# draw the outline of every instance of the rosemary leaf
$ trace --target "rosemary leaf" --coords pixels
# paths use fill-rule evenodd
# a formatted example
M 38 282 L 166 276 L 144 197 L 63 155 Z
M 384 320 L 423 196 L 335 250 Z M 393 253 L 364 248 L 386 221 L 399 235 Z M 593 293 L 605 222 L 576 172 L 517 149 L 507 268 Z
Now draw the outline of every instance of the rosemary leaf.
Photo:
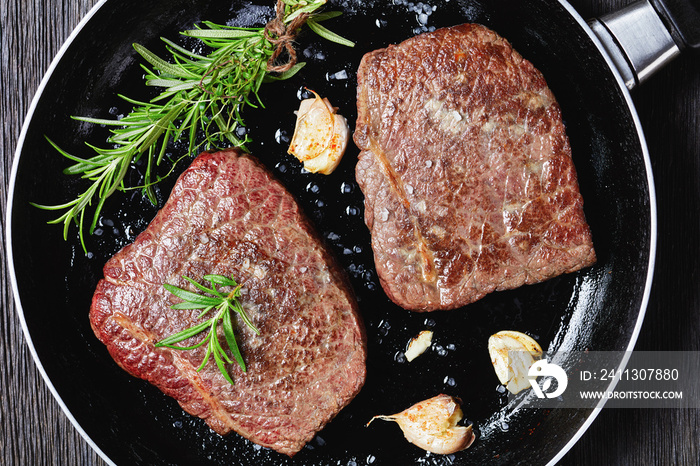
M 259 37 L 260 35 L 259 29 L 252 29 L 239 28 L 235 29 L 197 29 L 185 31 L 181 33 L 186 36 L 201 39 L 237 39 L 244 38 Z
M 172 294 L 185 301 L 176 305 L 178 309 L 191 309 L 202 308 L 198 306 L 210 306 L 220 304 L 220 298 L 209 297 L 190 292 L 179 288 L 169 284 L 164 284 L 163 287 Z M 184 305 L 193 305 L 196 307 L 180 307 Z
M 221 356 L 226 356 L 226 353 L 220 347 L 216 348 L 213 348 L 212 351 L 213 352 L 216 364 L 224 378 L 231 384 L 235 384 L 233 380 L 228 373 L 225 366 Z M 218 345 L 218 339 L 212 337 L 210 341 L 212 341 L 216 345 Z M 227 361 L 230 363 L 231 361 Z
M 354 47 L 355 43 L 331 31 L 317 22 L 314 18 L 310 18 L 307 22 L 307 24 L 311 30 L 320 36 L 327 40 L 346 46 L 350 47 Z
M 226 318 L 222 319 L 223 321 L 223 325 L 224 335 L 228 346 L 235 359 L 243 371 L 246 372 L 247 371 L 245 363 L 238 347 L 234 332 L 230 314 L 228 312 Z
M 148 62 L 155 68 L 172 76 L 190 79 L 196 79 L 199 77 L 195 74 L 190 72 L 184 67 L 174 65 L 162 59 L 138 43 L 134 43 L 133 46 L 136 51 Z
M 215 287 L 208 288 L 194 280 L 188 277 L 183 277 L 190 283 L 201 291 L 205 293 L 209 293 L 213 294 L 219 298 L 224 297 L 217 291 Z M 211 275 L 206 275 L 208 276 L 202 277 L 206 280 L 209 281 L 213 284 L 215 283 L 211 279 L 206 277 L 211 277 Z
M 177 349 L 193 349 L 202 345 L 202 343 L 189 347 L 181 347 L 173 346 L 174 344 L 192 337 L 200 333 L 210 326 L 211 324 L 210 320 L 208 320 L 171 336 L 160 341 L 155 344 L 156 347 L 168 346 Z
M 231 278 L 220 275 L 210 274 L 208 275 L 204 275 L 204 279 L 214 284 L 222 286 L 230 286 L 237 287 L 238 285 L 236 281 Z
M 181 310 L 194 309 L 204 309 L 197 318 L 202 318 L 211 311 L 216 310 L 215 315 L 209 319 L 168 337 L 156 343 L 156 347 L 166 347 L 179 350 L 192 350 L 206 345 L 205 355 L 197 371 L 203 370 L 209 360 L 213 356 L 217 366 L 228 382 L 234 383 L 226 368 L 225 363 L 233 364 L 234 359 L 245 373 L 247 369 L 236 340 L 232 319 L 231 309 L 240 316 L 244 323 L 258 334 L 260 333 L 247 315 L 238 299 L 241 287 L 233 277 L 228 277 L 216 274 L 210 274 L 202 277 L 211 283 L 211 287 L 207 287 L 188 277 L 182 277 L 208 296 L 191 292 L 166 283 L 162 286 L 169 292 L 183 301 L 172 305 L 171 309 Z M 175 346 L 179 342 L 193 337 L 208 329 L 208 335 L 195 345 L 186 347 Z M 233 359 L 229 355 L 219 340 L 217 328 L 221 324 L 225 341 Z M 216 286 L 225 286 L 234 288 L 227 293 L 220 291 Z
M 312 19 L 317 22 L 320 22 L 335 18 L 343 15 L 341 11 L 323 11 L 325 12 L 315 13 L 312 17 Z
M 283 72 L 276 75 L 268 74 L 264 76 L 263 82 L 267 82 L 280 81 L 288 79 L 295 75 L 299 71 L 305 66 L 305 62 L 301 62 L 294 65 L 288 70 Z
M 219 149 L 231 146 L 245 148 L 249 136 L 239 138 L 235 132 L 244 125 L 242 114 L 245 107 L 263 106 L 259 93 L 262 83 L 290 78 L 302 68 L 303 62 L 278 75 L 267 71 L 268 63 L 278 45 L 266 37 L 265 27 L 237 28 L 206 21 L 182 34 L 199 40 L 212 49 L 206 56 L 194 53 L 166 38 L 162 38 L 169 56 L 162 58 L 140 44 L 133 44 L 134 50 L 147 62 L 142 65 L 145 84 L 162 91 L 147 103 L 119 95 L 134 108 L 122 118 L 114 119 L 73 116 L 74 120 L 107 126 L 112 134 L 106 141 L 112 147 L 108 149 L 86 144 L 95 154 L 90 158 L 71 155 L 47 138 L 52 146 L 63 156 L 75 163 L 64 170 L 64 174 L 82 177 L 91 184 L 72 201 L 51 206 L 38 203 L 31 204 L 45 210 L 62 211 L 61 215 L 47 223 L 64 223 L 64 239 L 71 225 L 77 225 L 81 246 L 86 254 L 84 223 L 87 209 L 93 209 L 89 232 L 93 233 L 106 199 L 117 191 L 140 188 L 152 203 L 156 203 L 153 185 L 159 181 L 155 174 L 156 167 L 164 160 L 167 149 L 177 140 L 185 138 L 188 150 L 180 159 L 202 149 Z M 309 13 L 306 25 L 323 38 L 348 46 L 354 45 L 318 23 L 337 16 L 337 12 L 317 13 L 327 0 L 284 0 L 283 22 L 288 25 L 301 14 Z M 140 186 L 126 186 L 124 181 L 132 163 L 140 161 L 142 157 L 146 158 L 146 169 Z M 167 174 L 174 171 L 175 161 Z

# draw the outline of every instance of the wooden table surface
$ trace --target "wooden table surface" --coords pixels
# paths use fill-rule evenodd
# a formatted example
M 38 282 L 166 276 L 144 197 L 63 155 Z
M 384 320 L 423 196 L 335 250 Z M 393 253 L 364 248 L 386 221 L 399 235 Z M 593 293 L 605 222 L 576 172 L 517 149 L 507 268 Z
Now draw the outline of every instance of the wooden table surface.
M 636 348 L 640 350 L 675 350 L 698 351 L 700 343 L 700 55 L 687 54 L 682 56 L 634 92 L 633 96 L 648 142 L 656 185 L 659 231 L 655 277 L 645 321 Z M 15 308 L 6 268 L 2 267 L 2 310 L 0 314 L 0 465 L 100 465 L 105 463 L 77 432 L 52 396 L 36 368 L 25 340 Z M 0 80 L 2 95 L 0 106 L 2 161 L 0 180 L 4 239 L 7 186 L 16 144 L 26 112 L 43 75 L 62 43 L 96 0 L 0 0 L 1 67 Z M 612 409 L 606 408 L 559 464 L 570 465 L 700 465 L 700 410 Z M 629 0 L 570 0 L 584 18 L 594 17 L 626 4 Z M 3 241 L 1 262 L 6 263 L 6 247 Z

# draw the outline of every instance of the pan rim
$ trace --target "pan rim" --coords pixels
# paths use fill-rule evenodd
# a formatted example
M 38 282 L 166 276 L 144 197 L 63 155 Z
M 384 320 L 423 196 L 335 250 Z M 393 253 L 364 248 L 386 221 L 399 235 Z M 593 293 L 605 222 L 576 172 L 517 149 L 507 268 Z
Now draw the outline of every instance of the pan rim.
M 99 0 L 80 21 L 64 42 L 50 64 L 34 94 L 29 108 L 24 118 L 22 127 L 14 153 L 8 186 L 5 221 L 5 244 L 7 252 L 7 267 L 15 305 L 25 339 L 35 364 L 49 390 L 73 426 L 97 454 L 109 465 L 116 465 L 82 427 L 67 406 L 51 381 L 39 358 L 27 325 L 20 297 L 15 268 L 12 238 L 12 216 L 18 166 L 30 122 L 45 88 L 52 77 L 57 66 L 67 51 L 84 28 L 108 0 Z M 649 153 L 641 123 L 630 93 L 616 68 L 600 42 L 586 22 L 566 0 L 557 0 L 560 4 L 582 28 L 599 51 L 612 73 L 621 91 L 635 126 L 639 140 L 645 167 L 649 192 L 650 230 L 649 260 L 645 285 L 639 312 L 620 368 L 624 369 L 628 361 L 629 352 L 633 350 L 641 330 L 649 299 L 652 284 L 657 242 L 657 216 L 655 188 Z M 560 461 L 592 424 L 605 404 L 604 398 L 598 404 L 571 438 L 547 464 L 553 465 Z M 612 382 L 608 388 L 612 390 L 617 382 Z
M 612 73 L 628 108 L 636 129 L 644 161 L 649 197 L 650 223 L 650 234 L 649 257 L 646 280 L 639 311 L 636 322 L 619 368 L 621 371 L 625 368 L 639 336 L 649 300 L 653 279 L 657 241 L 657 216 L 655 187 L 649 152 L 640 119 L 630 93 L 622 77 L 601 42 L 583 18 L 567 0 L 557 0 L 579 25 L 596 47 Z M 552 466 L 559 462 L 580 439 L 595 420 L 603 408 L 607 400 L 603 398 L 599 402 L 576 432 L 560 450 L 557 455 L 548 462 L 546 466 Z M 609 384 L 607 390 L 613 390 L 617 384 L 616 379 Z
M 22 150 L 27 134 L 29 126 L 39 101 L 46 87 L 59 63 L 76 38 L 97 12 L 106 4 L 108 0 L 98 0 L 72 31 L 52 60 L 33 96 L 30 106 L 24 118 L 22 128 L 17 141 L 8 185 L 8 193 L 6 201 L 5 232 L 5 243 L 7 254 L 7 267 L 15 305 L 26 343 L 30 351 L 36 367 L 49 390 L 63 412 L 77 431 L 95 452 L 107 463 L 113 466 L 117 465 L 102 450 L 79 423 L 65 403 L 49 377 L 38 355 L 28 328 L 19 294 L 17 279 L 14 263 L 14 253 L 12 239 L 12 220 L 17 173 Z

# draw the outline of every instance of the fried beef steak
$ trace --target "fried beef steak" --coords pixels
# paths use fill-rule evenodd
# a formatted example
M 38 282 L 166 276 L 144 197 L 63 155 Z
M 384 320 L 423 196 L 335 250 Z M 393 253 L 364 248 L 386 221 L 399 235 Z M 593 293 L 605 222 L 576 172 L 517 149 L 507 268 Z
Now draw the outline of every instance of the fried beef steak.
M 117 363 L 130 374 L 145 379 L 176 399 L 187 413 L 201 417 L 219 435 L 234 431 L 253 442 L 291 456 L 296 453 L 360 391 L 365 379 L 366 341 L 355 298 L 345 275 L 321 241 L 289 192 L 254 158 L 234 150 L 200 154 L 178 180 L 169 199 L 145 231 L 108 261 L 94 295 L 90 312 L 91 327 Z M 186 351 L 153 346 L 159 341 L 209 317 L 198 318 L 199 310 L 170 309 L 180 300 L 163 288 L 166 283 L 198 293 L 182 276 L 210 285 L 201 279 L 206 273 L 232 276 L 242 285 L 240 302 L 261 334 L 257 334 L 234 318 L 235 334 L 248 371 L 244 372 L 234 363 L 226 366 L 235 384 L 227 382 L 212 358 L 201 371 L 197 372 L 206 348 Z M 191 346 L 206 336 L 201 334 L 178 344 Z
M 359 67 L 357 96 L 358 116 L 353 139 L 361 151 L 355 174 L 365 198 L 365 221 L 370 230 L 376 268 L 384 290 L 393 301 L 404 308 L 419 311 L 456 308 L 478 300 L 490 292 L 538 282 L 591 265 L 596 259 L 590 231 L 585 219 L 569 143 L 558 104 L 540 72 L 513 49 L 507 41 L 488 28 L 475 24 L 465 24 L 425 33 L 365 55 Z

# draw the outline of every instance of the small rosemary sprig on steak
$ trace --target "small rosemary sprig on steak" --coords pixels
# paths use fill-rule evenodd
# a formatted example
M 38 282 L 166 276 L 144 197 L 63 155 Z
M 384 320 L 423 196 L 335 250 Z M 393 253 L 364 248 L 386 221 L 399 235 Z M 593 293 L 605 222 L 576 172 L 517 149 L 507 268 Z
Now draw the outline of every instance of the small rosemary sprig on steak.
M 106 119 L 77 116 L 76 120 L 110 127 L 111 136 L 107 140 L 109 147 L 103 148 L 87 143 L 96 155 L 85 158 L 68 153 L 49 139 L 50 144 L 74 164 L 63 170 L 65 174 L 78 176 L 92 182 L 88 188 L 71 201 L 55 205 L 32 204 L 44 210 L 63 211 L 62 215 L 48 222 L 54 224 L 64 223 L 63 234 L 66 240 L 70 224 L 77 224 L 81 244 L 85 252 L 84 230 L 87 214 L 90 234 L 94 232 L 106 199 L 117 191 L 140 188 L 155 206 L 156 200 L 153 185 L 159 181 L 154 175 L 155 167 L 161 163 L 171 142 L 184 139 L 188 145 L 187 156 L 203 145 L 205 149 L 243 146 L 248 141 L 241 112 L 246 107 L 264 106 L 258 94 L 263 82 L 286 79 L 294 75 L 304 64 L 296 61 L 294 39 L 304 25 L 325 39 L 351 47 L 355 44 L 326 29 L 320 22 L 338 16 L 340 12 L 317 12 L 328 0 L 277 0 L 276 15 L 265 27 L 240 28 L 205 22 L 197 29 L 181 32 L 186 36 L 201 40 L 212 51 L 205 55 L 196 54 L 163 37 L 170 59 L 163 59 L 139 44 L 134 44 L 134 48 L 150 66 L 143 65 L 146 85 L 161 88 L 160 94 L 146 103 L 119 95 L 133 106 L 132 112 L 120 119 Z M 130 168 L 145 156 L 143 184 L 139 186 L 126 186 L 124 180 Z M 87 212 L 94 201 L 96 205 L 90 221 Z M 198 142 L 199 135 L 203 135 L 204 142 Z
M 241 287 L 234 279 L 219 275 L 206 275 L 202 278 L 210 282 L 211 288 L 202 285 L 188 277 L 183 277 L 193 285 L 207 295 L 194 293 L 169 284 L 163 284 L 164 288 L 172 294 L 184 301 L 171 306 L 173 310 L 202 309 L 198 319 L 213 311 L 214 315 L 210 319 L 168 337 L 156 343 L 155 347 L 167 347 L 180 350 L 190 350 L 198 348 L 206 344 L 206 352 L 202 362 L 197 371 L 201 370 L 207 363 L 212 355 L 220 371 L 230 383 L 234 383 L 227 371 L 223 362 L 234 363 L 224 349 L 219 339 L 217 329 L 220 324 L 226 343 L 232 355 L 243 371 L 246 372 L 246 366 L 237 344 L 233 328 L 231 311 L 237 313 L 246 325 L 259 334 L 258 330 L 247 315 L 238 299 Z M 202 341 L 192 346 L 182 347 L 175 344 L 199 334 L 208 329 L 208 334 Z M 228 293 L 224 293 L 217 289 L 217 285 L 234 288 Z

